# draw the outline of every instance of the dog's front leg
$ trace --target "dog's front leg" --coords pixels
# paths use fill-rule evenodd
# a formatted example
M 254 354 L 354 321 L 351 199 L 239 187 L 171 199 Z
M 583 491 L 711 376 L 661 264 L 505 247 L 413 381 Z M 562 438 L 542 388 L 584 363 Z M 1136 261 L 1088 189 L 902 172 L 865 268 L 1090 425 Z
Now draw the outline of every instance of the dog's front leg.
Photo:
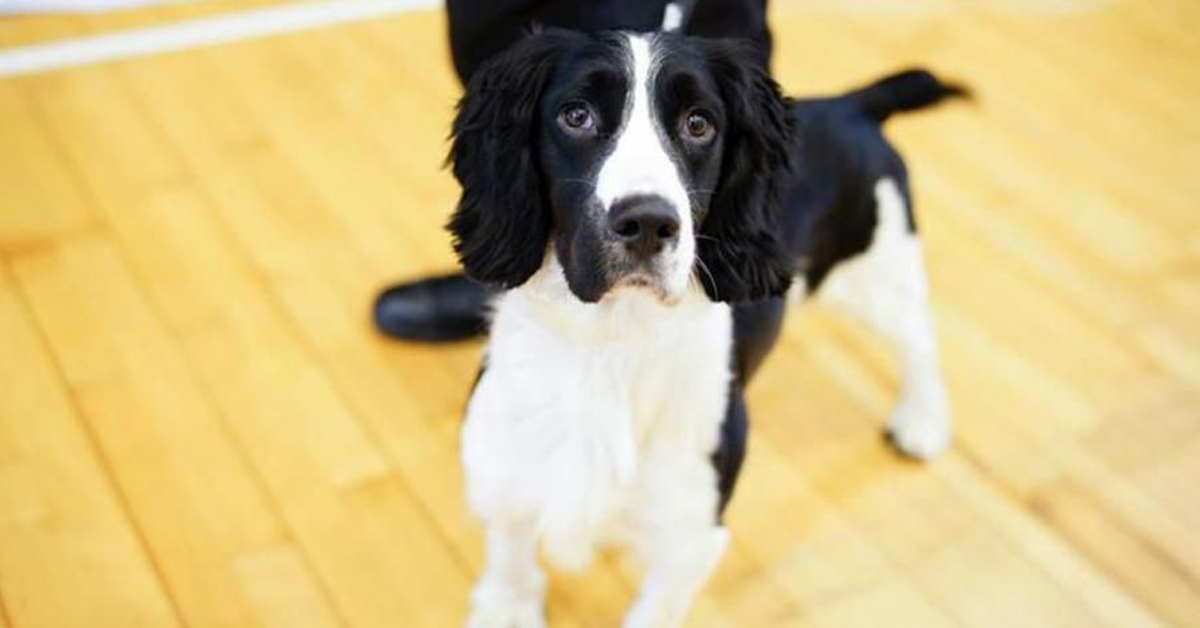
M 532 524 L 487 522 L 487 553 L 485 570 L 473 592 L 468 628 L 544 628 L 546 624 L 544 616 L 544 595 L 546 579 L 537 560 L 537 543 Z
M 714 526 L 705 530 L 674 535 L 654 551 L 647 566 L 648 570 L 637 600 L 626 616 L 623 628 L 680 628 L 694 599 L 720 561 L 728 545 L 729 533 L 724 527 Z

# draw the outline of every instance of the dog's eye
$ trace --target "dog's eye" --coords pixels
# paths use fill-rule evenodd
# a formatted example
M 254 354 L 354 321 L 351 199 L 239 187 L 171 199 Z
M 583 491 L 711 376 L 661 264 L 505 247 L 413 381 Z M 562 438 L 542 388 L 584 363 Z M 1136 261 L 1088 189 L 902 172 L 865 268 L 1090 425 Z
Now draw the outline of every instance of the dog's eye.
M 685 116 L 682 126 L 685 137 L 693 141 L 702 142 L 708 141 L 715 133 L 715 128 L 711 116 L 707 112 L 700 110 L 692 110 Z
M 596 126 L 596 120 L 591 110 L 587 105 L 580 103 L 571 103 L 564 107 L 558 115 L 558 120 L 561 127 L 569 133 L 580 135 L 594 133 Z

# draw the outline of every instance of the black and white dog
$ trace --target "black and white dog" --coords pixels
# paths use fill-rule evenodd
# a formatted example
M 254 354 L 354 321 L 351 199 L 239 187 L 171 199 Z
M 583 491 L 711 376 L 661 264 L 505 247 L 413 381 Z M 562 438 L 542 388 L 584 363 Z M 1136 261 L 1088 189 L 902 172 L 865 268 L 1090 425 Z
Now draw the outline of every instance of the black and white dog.
M 922 459 L 940 452 L 950 439 L 950 420 L 927 303 L 926 286 L 904 164 L 880 133 L 880 124 L 893 112 L 921 108 L 960 91 L 919 70 L 903 73 L 840 97 L 792 102 L 782 96 L 749 47 L 668 32 L 587 34 L 543 29 L 475 70 L 454 123 L 451 161 L 463 194 L 449 227 L 468 276 L 505 288 L 496 298 L 484 368 L 469 402 L 461 441 L 470 507 L 487 527 L 487 565 L 472 597 L 470 628 L 538 628 L 544 626 L 539 546 L 552 563 L 571 570 L 584 567 L 599 546 L 628 547 L 646 568 L 645 584 L 626 618 L 625 628 L 676 628 L 729 544 L 721 516 L 735 483 L 745 450 L 747 417 L 742 391 L 779 333 L 787 292 L 821 297 L 864 320 L 899 346 L 904 370 L 900 401 L 886 429 L 901 452 Z

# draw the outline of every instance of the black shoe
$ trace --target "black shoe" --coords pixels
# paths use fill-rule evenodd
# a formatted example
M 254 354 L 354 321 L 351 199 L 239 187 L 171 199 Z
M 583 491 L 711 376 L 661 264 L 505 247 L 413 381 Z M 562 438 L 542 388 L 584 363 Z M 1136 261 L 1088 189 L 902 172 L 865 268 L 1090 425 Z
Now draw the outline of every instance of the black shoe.
M 444 342 L 469 339 L 484 334 L 486 330 L 486 305 L 493 291 L 461 274 L 427 278 L 391 286 L 380 294 L 374 305 L 374 320 L 381 332 L 397 339 L 428 342 Z

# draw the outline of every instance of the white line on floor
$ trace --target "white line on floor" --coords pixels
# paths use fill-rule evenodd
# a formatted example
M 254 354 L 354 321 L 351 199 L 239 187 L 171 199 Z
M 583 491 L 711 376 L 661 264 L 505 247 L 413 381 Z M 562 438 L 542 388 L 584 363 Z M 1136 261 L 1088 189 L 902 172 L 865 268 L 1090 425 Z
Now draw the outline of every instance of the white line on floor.
M 318 0 L 268 7 L 156 26 L 5 49 L 0 49 L 0 78 L 41 72 L 83 65 L 294 32 L 439 6 L 442 0 Z
M 150 4 L 165 4 L 190 2 L 195 0 L 0 0 L 0 15 L 9 14 L 33 14 L 40 15 L 66 13 L 97 13 L 107 11 L 132 8 Z

